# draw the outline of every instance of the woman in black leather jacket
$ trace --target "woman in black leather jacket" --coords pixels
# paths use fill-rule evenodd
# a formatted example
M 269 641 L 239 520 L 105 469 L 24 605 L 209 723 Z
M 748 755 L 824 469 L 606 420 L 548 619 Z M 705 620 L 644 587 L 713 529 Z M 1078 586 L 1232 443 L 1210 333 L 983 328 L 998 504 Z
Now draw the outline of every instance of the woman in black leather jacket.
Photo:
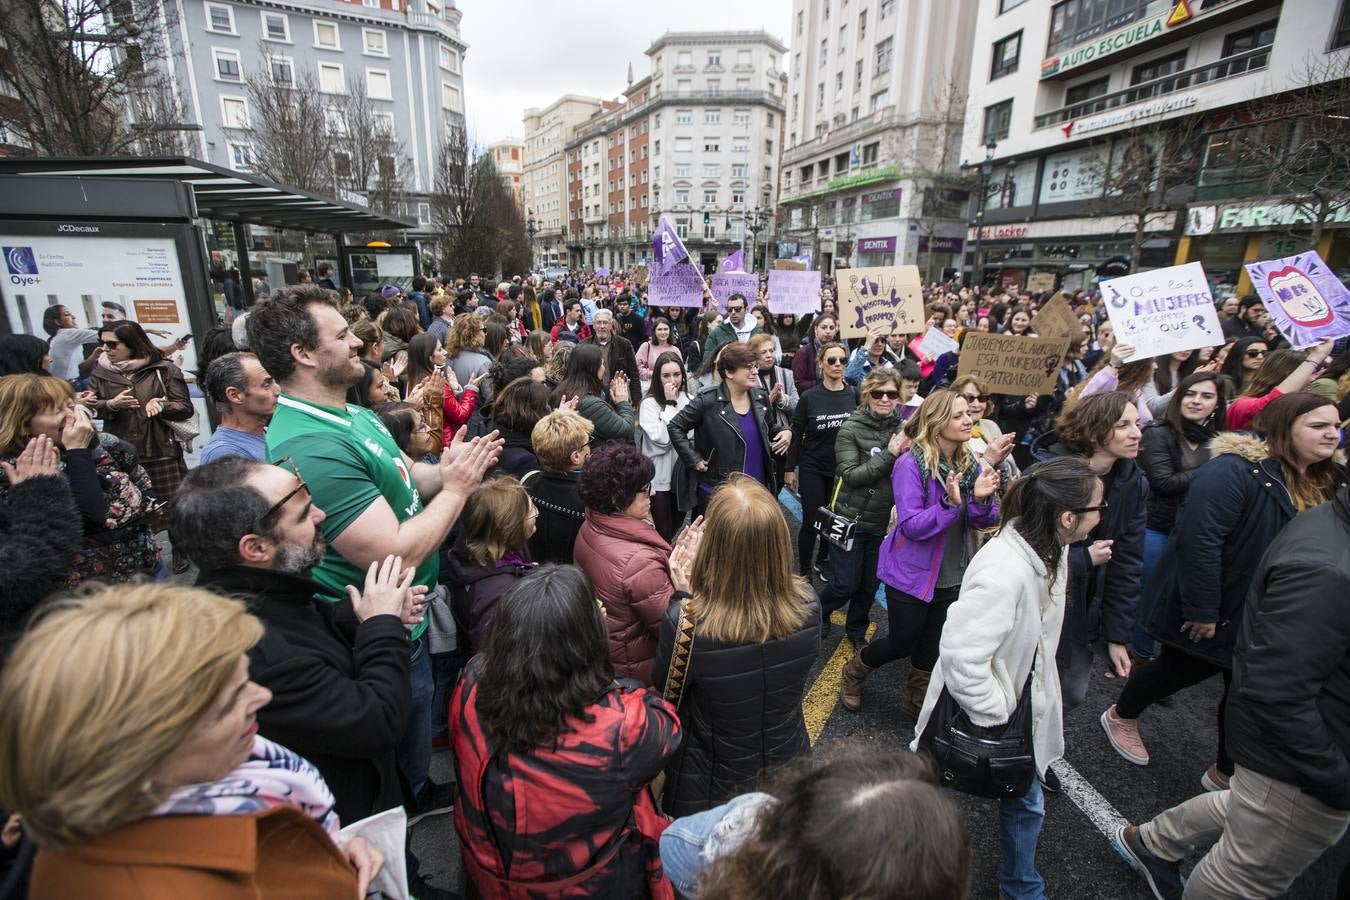
M 735 344 L 722 349 L 716 367 L 723 382 L 715 388 L 704 390 L 672 419 L 668 427 L 671 442 L 683 462 L 697 473 L 699 495 L 694 516 L 703 513 L 714 490 L 732 473 L 745 473 L 763 485 L 776 497 L 780 486 L 775 475 L 774 456 L 786 454 L 792 432 L 774 413 L 765 391 L 758 387 L 758 367 L 755 355 L 745 344 Z M 687 436 L 691 430 L 694 434 L 693 441 Z

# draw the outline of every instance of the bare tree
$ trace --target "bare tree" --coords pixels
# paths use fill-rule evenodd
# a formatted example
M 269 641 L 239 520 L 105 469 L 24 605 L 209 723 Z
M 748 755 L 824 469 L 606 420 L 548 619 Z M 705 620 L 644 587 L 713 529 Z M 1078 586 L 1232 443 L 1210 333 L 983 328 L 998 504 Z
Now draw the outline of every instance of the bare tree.
M 348 82 L 346 94 L 334 104 L 334 128 L 330 134 L 334 155 L 334 169 L 338 186 L 362 194 L 371 209 L 389 215 L 405 214 L 407 193 L 404 182 L 411 168 L 404 144 L 397 136 L 391 115 L 369 97 L 364 82 L 354 78 Z
M 901 168 L 912 174 L 921 191 L 921 208 L 914 218 L 920 237 L 928 243 L 925 281 L 934 281 L 932 244 L 944 222 L 963 220 L 969 191 L 975 183 L 961 172 L 959 161 L 960 147 L 965 119 L 966 86 L 955 75 L 934 85 L 927 108 L 913 124 Z
M 140 151 L 143 135 L 163 135 L 182 127 L 178 103 L 164 103 L 166 72 L 153 64 L 167 53 L 162 14 L 157 4 L 132 0 L 0 0 L 0 30 L 6 37 L 11 60 L 7 73 L 15 102 L 0 107 L 0 124 L 13 133 L 17 142 L 40 154 L 64 156 L 122 155 Z
M 252 170 L 270 180 L 305 191 L 330 195 L 334 192 L 333 160 L 328 111 L 317 81 L 308 71 L 301 74 L 287 61 L 272 55 L 268 46 L 260 42 L 259 52 L 263 64 L 248 77 L 246 85 L 250 114 L 248 140 L 252 147 Z M 227 136 L 235 133 L 232 129 L 226 129 Z
M 529 240 L 520 211 L 509 188 L 504 185 L 490 155 L 473 143 L 463 128 L 453 128 L 439 153 L 431 202 L 433 227 L 439 236 L 442 271 L 466 274 L 471 271 L 487 273 L 522 272 L 528 269 L 530 262 Z
M 1310 52 L 1296 80 L 1298 87 L 1289 94 L 1250 102 L 1243 118 L 1252 126 L 1234 130 L 1238 181 L 1261 181 L 1267 194 L 1286 198 L 1296 209 L 1285 226 L 1287 233 L 1314 249 L 1320 244 L 1328 218 L 1350 204 L 1346 188 L 1350 181 L 1350 58 L 1344 54 L 1315 56 Z

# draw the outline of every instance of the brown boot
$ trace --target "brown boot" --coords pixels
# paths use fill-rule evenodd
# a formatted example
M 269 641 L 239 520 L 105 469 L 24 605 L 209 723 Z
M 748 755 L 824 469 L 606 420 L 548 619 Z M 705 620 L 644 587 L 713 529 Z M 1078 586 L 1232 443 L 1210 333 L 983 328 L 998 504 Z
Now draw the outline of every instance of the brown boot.
M 922 708 L 931 676 L 931 672 L 911 667 L 905 688 L 903 699 L 900 706 L 901 714 L 916 721 Z
M 861 709 L 863 682 L 873 669 L 862 662 L 860 651 L 852 657 L 843 669 L 841 674 L 840 695 L 840 702 L 844 708 L 855 713 Z

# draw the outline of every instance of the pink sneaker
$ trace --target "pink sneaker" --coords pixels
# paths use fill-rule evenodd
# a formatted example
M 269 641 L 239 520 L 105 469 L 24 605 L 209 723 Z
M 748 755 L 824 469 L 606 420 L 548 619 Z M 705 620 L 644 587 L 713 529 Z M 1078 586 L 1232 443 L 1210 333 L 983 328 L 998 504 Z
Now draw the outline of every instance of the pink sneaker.
M 1135 765 L 1146 766 L 1149 762 L 1149 756 L 1139 731 L 1137 721 L 1119 717 L 1116 713 L 1116 706 L 1112 705 L 1101 716 L 1101 723 L 1111 744 L 1118 754 Z

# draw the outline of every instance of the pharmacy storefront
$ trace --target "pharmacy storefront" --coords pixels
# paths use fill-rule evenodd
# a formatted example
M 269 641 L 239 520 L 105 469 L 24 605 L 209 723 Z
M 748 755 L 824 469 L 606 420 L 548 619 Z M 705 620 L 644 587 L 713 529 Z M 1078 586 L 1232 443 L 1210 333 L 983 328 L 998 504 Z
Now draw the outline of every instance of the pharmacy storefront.
M 1252 289 L 1242 263 L 1293 255 L 1309 248 L 1310 228 L 1315 212 L 1306 205 L 1277 199 L 1223 203 L 1199 203 L 1188 206 L 1177 262 L 1202 261 L 1212 286 L 1220 293 L 1246 293 Z M 1350 196 L 1337 201 L 1325 218 L 1323 234 L 1317 250 L 1343 280 L 1350 276 Z

